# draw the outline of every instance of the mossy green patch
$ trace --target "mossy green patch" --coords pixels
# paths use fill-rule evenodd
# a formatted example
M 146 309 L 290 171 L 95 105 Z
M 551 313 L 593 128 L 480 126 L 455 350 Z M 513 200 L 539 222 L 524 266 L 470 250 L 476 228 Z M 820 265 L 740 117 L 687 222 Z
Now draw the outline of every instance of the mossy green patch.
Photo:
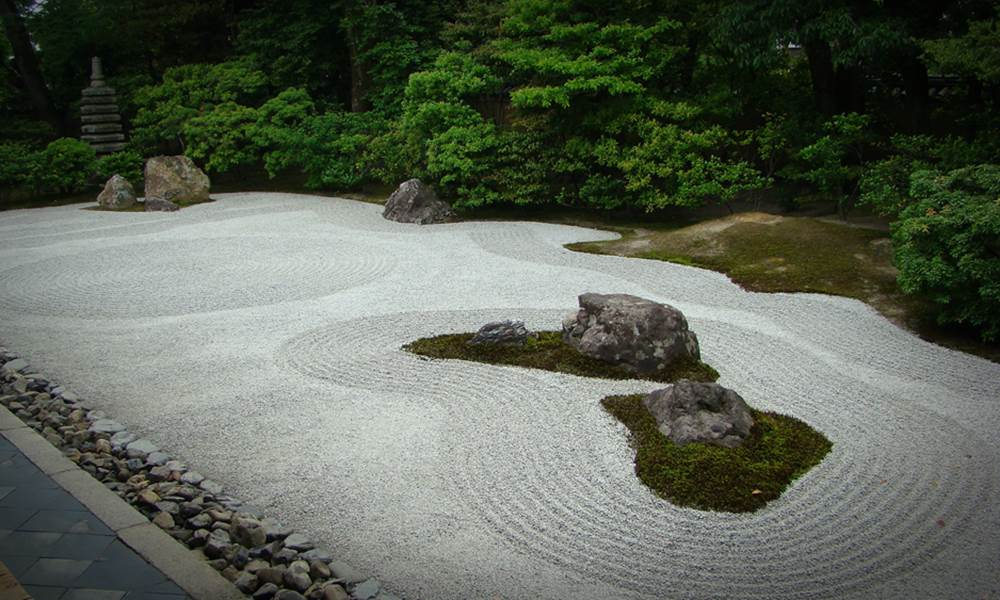
M 146 212 L 144 204 L 142 202 L 138 202 L 125 209 L 113 209 L 100 206 L 94 206 L 86 207 L 85 210 L 90 210 L 108 212 Z M 215 200 L 211 198 L 207 200 L 191 201 L 185 201 L 175 202 L 182 210 L 183 208 L 196 205 L 215 202 Z
M 788 485 L 822 460 L 832 447 L 832 443 L 824 436 L 806 424 L 792 417 L 752 409 L 755 424 L 749 437 L 741 447 L 732 449 L 701 443 L 693 443 L 677 446 L 659 431 L 655 420 L 642 403 L 643 395 L 608 396 L 601 401 L 606 410 L 621 421 L 630 431 L 630 440 L 636 451 L 635 470 L 640 480 L 662 497 L 677 505 L 706 510 L 730 512 L 753 512 L 779 496 Z
M 673 230 L 631 230 L 619 240 L 571 244 L 566 247 L 576 251 L 660 260 L 721 271 L 747 290 L 762 292 L 813 292 L 850 297 L 866 302 L 888 318 L 931 341 L 1000 362 L 1000 344 L 980 342 L 977 332 L 955 326 L 941 327 L 934 323 L 928 300 L 904 294 L 898 285 L 891 244 L 886 231 L 803 217 L 782 217 L 757 213 L 743 213 Z
M 566 373 L 575 375 L 611 379 L 644 379 L 663 382 L 672 382 L 682 379 L 707 382 L 717 380 L 718 374 L 711 366 L 699 361 L 691 361 L 675 364 L 657 373 L 642 375 L 632 373 L 614 365 L 583 355 L 562 340 L 561 333 L 556 331 L 538 332 L 537 337 L 522 345 L 468 344 L 474 333 L 451 334 L 419 339 L 404 346 L 404 350 L 427 357 L 443 359 L 460 359 L 483 363 L 512 365 Z

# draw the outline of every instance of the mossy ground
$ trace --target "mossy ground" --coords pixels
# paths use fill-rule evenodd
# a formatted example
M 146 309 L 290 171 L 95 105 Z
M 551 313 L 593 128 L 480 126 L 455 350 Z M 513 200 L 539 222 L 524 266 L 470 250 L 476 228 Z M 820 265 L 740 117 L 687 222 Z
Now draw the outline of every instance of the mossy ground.
M 106 212 L 146 212 L 143 203 L 139 202 L 126 209 L 112 209 L 96 206 L 87 207 L 86 210 L 90 210 Z M 211 198 L 207 200 L 201 201 L 184 202 L 186 201 L 175 202 L 180 209 L 196 205 L 215 202 L 215 200 Z
M 851 297 L 867 303 L 891 320 L 933 342 L 1000 361 L 1000 344 L 987 344 L 978 340 L 976 332 L 935 325 L 932 315 L 933 309 L 927 301 L 904 294 L 897 284 L 891 245 L 886 231 L 805 217 L 783 217 L 760 213 L 743 213 L 672 230 L 634 229 L 624 233 L 620 240 L 571 244 L 570 249 L 586 252 L 662 260 L 721 271 L 745 289 L 762 292 L 811 292 Z
M 635 470 L 640 480 L 660 496 L 676 505 L 706 510 L 730 512 L 753 512 L 779 496 L 788 485 L 822 460 L 832 447 L 832 443 L 823 435 L 795 418 L 768 412 L 751 410 L 756 422 L 750 436 L 741 447 L 730 449 L 697 442 L 678 447 L 658 430 L 655 420 L 642 404 L 643 395 L 610 396 L 601 401 L 608 412 L 620 420 L 630 430 L 630 440 L 636 451 Z
M 634 374 L 614 365 L 585 356 L 562 340 L 560 331 L 538 332 L 537 338 L 529 339 L 524 346 L 483 344 L 468 344 L 474 333 L 451 334 L 419 339 L 404 346 L 404 350 L 427 357 L 445 359 L 459 359 L 483 363 L 521 366 L 584 376 L 611 379 L 644 379 L 663 382 L 672 382 L 682 379 L 697 381 L 715 381 L 719 375 L 711 366 L 699 361 L 678 364 L 657 373 L 646 375 Z

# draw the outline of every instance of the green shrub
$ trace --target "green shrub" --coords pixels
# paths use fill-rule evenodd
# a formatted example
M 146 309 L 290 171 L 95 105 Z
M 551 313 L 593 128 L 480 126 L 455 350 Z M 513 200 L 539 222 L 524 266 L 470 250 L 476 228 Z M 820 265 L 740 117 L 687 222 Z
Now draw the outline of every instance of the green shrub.
M 289 88 L 264 103 L 257 111 L 257 120 L 251 132 L 253 140 L 263 157 L 265 169 L 272 178 L 297 162 L 302 149 L 304 136 L 303 123 L 315 116 L 315 105 L 307 92 L 300 88 Z
M 858 189 L 858 183 L 861 176 L 865 147 L 873 140 L 869 130 L 870 116 L 853 113 L 847 113 L 834 116 L 823 125 L 823 135 L 797 152 L 795 162 L 781 172 L 793 180 L 809 183 L 819 191 L 837 199 L 838 207 L 842 215 L 853 201 Z
M 984 164 L 956 170 L 944 174 L 927 170 L 911 174 L 909 196 L 913 200 L 900 212 L 899 219 L 891 229 L 900 286 L 908 293 L 920 294 L 930 298 L 937 305 L 939 322 L 960 324 L 978 329 L 983 340 L 994 341 L 1000 334 L 1000 165 Z
M 33 168 L 33 180 L 37 191 L 50 191 L 64 193 L 74 193 L 86 190 L 95 169 L 97 159 L 94 150 L 86 143 L 80 140 L 71 138 L 61 138 L 52 142 L 38 155 Z
M 95 174 L 102 183 L 116 174 L 125 178 L 136 187 L 143 179 L 144 158 L 133 150 L 125 150 L 101 157 L 95 162 Z
M 24 144 L 10 143 L 2 143 L 0 147 L 0 194 L 6 195 L 13 190 L 28 187 L 32 184 L 33 168 L 36 161 L 36 153 Z
M 212 65 L 192 64 L 171 68 L 165 72 L 162 83 L 138 89 L 132 97 L 138 112 L 133 120 L 132 143 L 147 155 L 161 152 L 174 144 L 185 150 L 188 143 L 186 136 L 195 130 L 187 126 L 191 120 L 212 112 L 214 107 L 228 103 L 246 106 L 254 105 L 263 100 L 267 80 L 264 74 L 254 68 L 247 58 Z M 216 126 L 234 116 L 231 107 L 214 118 L 208 117 L 212 126 Z M 220 161 L 226 164 L 234 159 L 230 157 Z
M 252 136 L 258 119 L 257 110 L 231 101 L 226 101 L 208 109 L 184 123 L 181 130 L 186 143 L 185 154 L 205 165 L 206 170 L 216 173 L 222 173 L 237 167 L 255 163 L 259 156 L 259 149 Z
M 379 116 L 374 113 L 353 113 L 338 111 L 306 118 L 301 127 L 302 136 L 297 142 L 297 156 L 290 147 L 289 164 L 300 167 L 307 176 L 306 187 L 342 190 L 354 188 L 372 179 L 367 150 L 369 143 L 385 126 Z
M 911 174 L 920 170 L 950 171 L 974 164 L 989 163 L 996 154 L 991 136 L 984 136 L 970 142 L 954 136 L 938 137 L 927 135 L 893 135 L 888 146 L 889 157 L 867 164 L 860 179 L 860 203 L 870 206 L 879 214 L 887 216 L 897 216 L 912 200 L 909 194 Z

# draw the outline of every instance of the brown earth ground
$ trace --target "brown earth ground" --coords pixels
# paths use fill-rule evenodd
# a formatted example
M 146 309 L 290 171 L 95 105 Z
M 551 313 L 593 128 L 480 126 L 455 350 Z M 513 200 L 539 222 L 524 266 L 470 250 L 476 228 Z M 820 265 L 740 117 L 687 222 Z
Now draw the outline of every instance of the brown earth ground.
M 567 247 L 576 251 L 670 261 L 720 271 L 745 289 L 760 292 L 812 292 L 852 297 L 867 303 L 893 322 L 935 343 L 1000 362 L 1000 345 L 980 343 L 974 332 L 938 326 L 932 319 L 930 303 L 903 293 L 897 283 L 891 243 L 886 229 L 868 224 L 844 223 L 834 218 L 792 217 L 759 212 L 746 212 L 708 220 L 684 227 L 671 229 L 634 227 L 615 227 L 622 236 L 620 240 L 571 244 Z

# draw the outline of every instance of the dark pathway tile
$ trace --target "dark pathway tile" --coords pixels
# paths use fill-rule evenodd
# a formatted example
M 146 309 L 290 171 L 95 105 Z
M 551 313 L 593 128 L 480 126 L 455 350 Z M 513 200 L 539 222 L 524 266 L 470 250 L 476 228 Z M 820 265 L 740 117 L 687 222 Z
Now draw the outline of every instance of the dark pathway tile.
M 57 559 L 47 558 L 39 558 L 23 575 L 18 577 L 22 584 L 57 586 L 70 586 L 90 567 L 94 564 L 91 560 Z
M 0 540 L 0 558 L 11 556 L 24 556 L 49 557 L 48 552 L 63 534 L 50 532 L 12 531 Z
M 15 488 L 10 486 L 0 486 L 0 502 L 9 494 L 15 490 Z
M 121 600 L 125 597 L 127 592 L 118 590 L 86 589 L 72 589 L 66 592 L 66 594 L 59 599 L 61 600 Z
M 0 507 L 28 508 L 32 507 L 38 509 L 82 511 L 86 509 L 74 498 L 62 489 L 44 488 L 37 488 L 25 486 L 18 486 L 15 490 L 0 499 Z
M 170 581 L 160 572 L 119 541 L 115 540 L 87 570 L 74 582 L 74 586 L 84 588 L 88 587 L 99 588 L 145 591 Z
M 88 510 L 39 510 L 32 517 L 17 528 L 24 531 L 33 531 L 75 533 L 112 534 L 113 532 Z
M 34 509 L 15 508 L 5 507 L 0 507 L 0 529 L 9 530 L 15 530 L 32 518 L 38 512 Z
M 17 578 L 21 577 L 29 568 L 31 568 L 38 559 L 35 557 L 15 557 L 13 556 L 0 559 L 11 573 Z
M 59 587 L 27 585 L 23 585 L 24 589 L 32 596 L 33 600 L 60 600 L 65 592 L 67 588 Z
M 7 487 L 21 487 L 26 486 L 30 487 L 60 489 L 53 479 L 47 476 L 22 454 L 19 453 L 12 458 L 6 459 L 0 459 L 0 485 Z

